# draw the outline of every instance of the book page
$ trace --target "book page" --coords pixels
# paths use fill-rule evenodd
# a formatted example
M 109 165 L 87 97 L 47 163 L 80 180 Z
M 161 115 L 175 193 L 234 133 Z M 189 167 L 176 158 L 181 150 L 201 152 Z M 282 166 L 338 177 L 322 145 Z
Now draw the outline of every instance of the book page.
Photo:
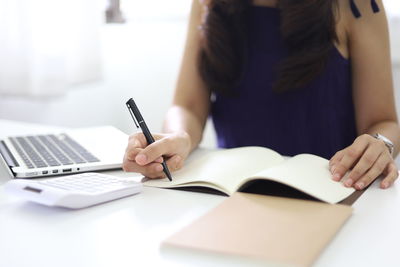
M 283 162 L 284 158 L 275 151 L 261 147 L 239 147 L 241 148 L 215 150 L 199 155 L 194 154 L 192 158 L 189 158 L 184 167 L 179 171 L 172 173 L 173 181 L 171 182 L 166 179 L 154 179 L 146 181 L 143 185 L 150 186 L 167 188 L 189 186 L 204 186 L 213 188 L 230 195 L 233 193 L 242 180 L 262 170 L 279 164 Z
M 347 197 L 356 190 L 353 188 L 347 188 L 340 182 L 336 182 L 331 179 L 332 175 L 329 169 L 329 161 L 323 158 L 309 154 L 301 154 L 287 160 L 282 164 L 260 172 L 248 179 L 248 181 L 258 178 L 264 178 L 284 184 L 288 185 L 321 200 L 330 203 L 337 203 Z

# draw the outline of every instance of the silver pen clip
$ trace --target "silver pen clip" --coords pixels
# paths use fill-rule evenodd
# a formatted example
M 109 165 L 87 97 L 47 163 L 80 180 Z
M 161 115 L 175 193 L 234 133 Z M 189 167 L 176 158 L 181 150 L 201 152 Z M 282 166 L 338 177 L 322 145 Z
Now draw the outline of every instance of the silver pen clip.
M 134 115 L 132 110 L 129 104 L 127 102 L 126 104 L 129 111 L 129 113 L 130 113 L 137 128 L 139 128 L 139 126 Z

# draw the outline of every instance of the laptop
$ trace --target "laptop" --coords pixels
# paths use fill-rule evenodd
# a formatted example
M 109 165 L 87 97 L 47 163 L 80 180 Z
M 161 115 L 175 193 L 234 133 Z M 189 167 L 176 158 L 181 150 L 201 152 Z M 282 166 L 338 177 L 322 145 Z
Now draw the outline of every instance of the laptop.
M 0 154 L 2 165 L 6 165 L 7 171 L 13 178 L 31 178 L 76 173 L 121 168 L 124 154 L 129 136 L 112 126 L 103 126 L 101 127 L 83 128 L 66 131 L 31 135 L 17 136 L 11 136 L 4 139 L 0 140 Z

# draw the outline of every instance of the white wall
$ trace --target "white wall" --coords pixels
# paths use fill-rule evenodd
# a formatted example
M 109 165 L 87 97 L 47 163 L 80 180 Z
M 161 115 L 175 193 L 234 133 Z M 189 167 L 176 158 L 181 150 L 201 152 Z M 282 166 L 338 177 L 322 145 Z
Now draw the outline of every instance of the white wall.
M 134 23 L 122 26 L 105 26 L 102 33 L 103 41 L 103 57 L 104 75 L 102 81 L 90 84 L 81 85 L 75 88 L 64 97 L 47 99 L 32 99 L 2 98 L 0 109 L 0 117 L 8 118 L 69 126 L 78 126 L 108 123 L 120 125 L 130 121 L 124 102 L 129 97 L 135 97 L 151 125 L 154 121 L 154 117 L 157 111 L 163 110 L 169 105 L 170 97 L 174 82 L 178 65 L 184 32 L 183 23 L 166 21 L 161 23 Z M 124 124 L 123 128 L 128 129 Z
M 103 79 L 99 82 L 77 86 L 64 97 L 45 99 L 26 99 L 7 97 L 0 97 L 0 118 L 72 127 L 90 126 L 104 124 L 111 124 L 128 133 L 135 131 L 133 123 L 126 108 L 125 103 L 128 98 L 134 97 L 152 131 L 160 131 L 164 115 L 170 104 L 183 49 L 186 32 L 186 24 L 191 2 L 184 0 L 164 1 L 158 0 L 151 3 L 147 1 L 127 1 L 122 3 L 129 23 L 121 25 L 105 25 L 101 33 L 102 37 L 103 65 L 104 72 Z M 207 130 L 206 145 L 214 145 L 214 140 L 211 130 Z M 159 3 L 163 7 L 155 9 L 154 2 Z

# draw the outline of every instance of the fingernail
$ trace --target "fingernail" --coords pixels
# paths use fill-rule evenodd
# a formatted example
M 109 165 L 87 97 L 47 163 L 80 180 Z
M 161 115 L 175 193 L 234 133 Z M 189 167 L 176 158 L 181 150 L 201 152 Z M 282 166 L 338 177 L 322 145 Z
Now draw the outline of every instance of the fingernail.
M 382 185 L 383 188 L 386 189 L 389 187 L 389 183 L 387 182 L 383 182 Z
M 335 170 L 336 166 L 334 165 L 332 165 L 331 168 L 331 173 L 333 174 Z
M 160 164 L 156 166 L 156 171 L 159 172 L 163 171 L 163 166 Z
M 356 185 L 357 189 L 362 190 L 364 187 L 364 183 L 362 182 L 357 182 Z
M 138 162 L 140 164 L 145 164 L 147 161 L 147 156 L 143 154 L 138 154 L 140 155 L 137 155 L 135 159 L 137 163 Z
M 348 179 L 345 181 L 345 185 L 348 187 L 351 187 L 353 183 L 352 179 Z
M 340 174 L 336 173 L 335 173 L 332 178 L 334 179 L 332 180 L 339 181 L 341 179 Z
M 139 141 L 137 140 L 134 141 L 134 146 L 137 147 L 141 147 L 141 145 Z
M 178 169 L 179 168 L 180 160 L 181 162 L 181 157 L 179 156 L 178 155 L 175 159 L 175 169 Z

